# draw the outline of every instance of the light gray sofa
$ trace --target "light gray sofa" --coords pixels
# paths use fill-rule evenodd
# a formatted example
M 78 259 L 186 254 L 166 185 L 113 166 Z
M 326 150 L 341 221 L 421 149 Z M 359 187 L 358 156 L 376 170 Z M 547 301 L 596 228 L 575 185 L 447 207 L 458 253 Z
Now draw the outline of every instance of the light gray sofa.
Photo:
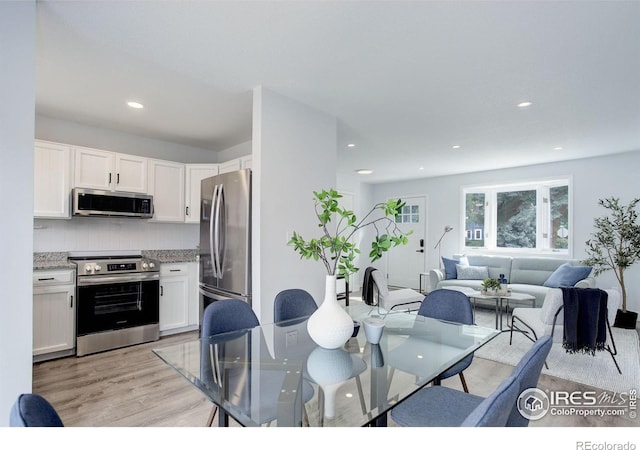
M 484 255 L 466 255 L 470 266 L 487 266 L 489 277 L 498 279 L 501 273 L 507 278 L 509 288 L 514 292 L 529 294 L 535 297 L 535 307 L 541 307 L 550 288 L 543 285 L 554 271 L 565 262 L 574 265 L 582 265 L 579 260 L 544 257 L 519 257 Z M 445 271 L 440 269 L 431 269 L 429 275 L 431 290 L 452 286 L 463 287 L 470 287 L 476 290 L 481 290 L 482 279 L 445 279 Z M 590 275 L 586 278 L 577 282 L 574 286 L 584 288 L 595 287 L 595 278 Z M 454 255 L 452 259 L 459 260 L 464 255 Z

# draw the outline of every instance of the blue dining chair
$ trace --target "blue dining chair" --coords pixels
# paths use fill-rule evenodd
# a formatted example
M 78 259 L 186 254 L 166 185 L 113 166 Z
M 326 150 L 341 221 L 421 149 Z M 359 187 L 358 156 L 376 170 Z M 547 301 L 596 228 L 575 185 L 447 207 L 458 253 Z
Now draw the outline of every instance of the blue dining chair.
M 212 302 L 204 309 L 201 330 L 201 337 L 206 338 L 214 335 L 247 329 L 259 326 L 259 320 L 249 304 L 243 300 L 235 299 L 225 299 Z M 207 379 L 211 370 L 209 358 L 203 357 L 201 378 Z M 217 412 L 217 406 L 214 405 L 207 422 L 207 426 L 211 426 Z
M 482 426 L 527 426 L 529 421 L 520 415 L 517 404 L 518 396 L 525 390 L 536 386 L 545 360 L 551 348 L 552 341 L 548 335 L 536 342 L 532 347 L 522 358 L 507 380 L 515 379 L 518 387 L 516 395 L 511 399 L 508 394 L 500 395 L 499 390 L 506 390 L 505 381 L 489 397 L 485 398 L 446 387 L 440 386 L 427 387 L 422 389 L 392 409 L 391 417 L 399 426 L 424 427 Z M 499 409 L 506 415 L 498 415 L 493 406 L 500 404 Z
M 17 398 L 12 407 L 10 414 L 10 427 L 64 427 L 63 422 L 54 408 L 45 398 L 37 394 L 27 393 L 23 393 Z
M 226 299 L 213 302 L 206 307 L 203 316 L 201 336 L 205 340 L 222 344 L 226 341 L 237 341 L 240 336 L 248 335 L 248 330 L 260 325 L 259 321 L 249 304 L 241 300 L 231 299 Z M 277 414 L 278 398 L 270 398 L 275 392 L 278 396 L 281 391 L 273 386 L 282 386 L 283 373 L 275 371 L 265 374 L 261 386 L 264 390 L 263 399 L 256 415 L 263 423 L 268 423 L 276 419 Z M 201 358 L 201 379 L 210 384 L 214 383 L 210 355 L 209 351 L 203 351 Z M 246 380 L 245 373 L 240 368 L 237 373 L 229 373 L 229 383 L 241 389 Z M 302 401 L 306 403 L 314 396 L 314 390 L 307 380 L 302 381 Z M 214 405 L 206 425 L 211 426 L 217 412 L 217 406 Z M 221 333 L 233 333 L 233 335 L 216 338 Z M 306 412 L 303 408 L 303 420 L 307 422 Z
M 302 289 L 288 289 L 282 291 L 277 294 L 274 300 L 274 322 L 277 323 L 309 316 L 315 312 L 318 307 L 312 296 L 306 291 Z
M 418 311 L 418 315 L 446 321 L 460 323 L 469 325 L 473 323 L 473 309 L 469 297 L 465 294 L 459 291 L 447 289 L 438 289 L 429 293 L 422 302 Z M 440 384 L 441 380 L 457 375 L 459 375 L 464 391 L 469 392 L 463 372 L 473 362 L 473 353 L 441 374 L 434 382 L 435 385 Z
M 465 427 L 502 427 L 506 426 L 512 406 L 516 403 L 520 392 L 520 386 L 517 377 L 512 375 L 502 382 L 491 395 L 481 401 L 465 419 L 460 426 Z

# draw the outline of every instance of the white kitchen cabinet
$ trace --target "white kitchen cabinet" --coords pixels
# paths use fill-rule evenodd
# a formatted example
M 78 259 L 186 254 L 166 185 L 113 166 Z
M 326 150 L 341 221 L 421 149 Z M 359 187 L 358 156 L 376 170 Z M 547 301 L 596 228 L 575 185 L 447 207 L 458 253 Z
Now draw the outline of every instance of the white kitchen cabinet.
M 185 165 L 180 163 L 153 159 L 149 161 L 149 194 L 153 195 L 154 211 L 154 215 L 152 221 L 163 222 L 185 222 Z
M 70 197 L 72 166 L 72 151 L 71 146 L 42 141 L 36 141 L 34 151 L 34 218 L 70 218 Z
M 248 155 L 240 158 L 240 163 L 241 169 L 251 169 L 252 167 L 252 155 Z
M 75 187 L 112 191 L 147 193 L 147 166 L 148 162 L 147 158 L 102 150 L 76 147 L 75 152 Z
M 33 354 L 35 362 L 57 357 L 66 356 L 74 354 L 75 344 L 75 270 L 40 270 L 34 272 L 33 279 Z
M 192 285 L 193 278 L 190 274 L 188 263 L 162 263 L 160 270 L 160 284 L 159 327 L 161 335 L 168 335 L 193 329 L 190 317 Z
M 240 158 L 238 158 L 219 164 L 219 173 L 221 174 L 235 171 L 241 169 L 241 163 Z
M 186 174 L 185 191 L 185 222 L 190 223 L 199 223 L 200 215 L 201 185 L 201 181 L 206 178 L 213 176 L 218 175 L 218 164 L 187 164 L 185 167 Z
M 198 329 L 199 325 L 199 303 L 200 299 L 199 286 L 199 262 L 188 262 L 187 266 L 189 281 L 188 289 L 189 293 L 189 325 L 190 329 Z

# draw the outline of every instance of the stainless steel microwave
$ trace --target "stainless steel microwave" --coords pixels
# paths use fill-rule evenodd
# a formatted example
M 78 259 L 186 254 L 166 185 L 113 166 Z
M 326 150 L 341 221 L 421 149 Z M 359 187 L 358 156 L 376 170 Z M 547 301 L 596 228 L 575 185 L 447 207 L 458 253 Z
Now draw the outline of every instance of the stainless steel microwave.
M 134 218 L 152 218 L 154 210 L 153 207 L 153 196 L 145 194 L 125 192 L 116 192 L 76 188 L 72 190 L 72 207 L 74 216 L 95 216 L 112 217 L 116 216 Z

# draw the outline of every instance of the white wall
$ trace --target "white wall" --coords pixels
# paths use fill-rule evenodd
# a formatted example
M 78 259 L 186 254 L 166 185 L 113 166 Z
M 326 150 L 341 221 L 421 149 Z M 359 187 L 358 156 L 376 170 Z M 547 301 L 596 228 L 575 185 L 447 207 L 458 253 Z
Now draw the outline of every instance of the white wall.
M 262 87 L 254 89 L 252 158 L 253 172 L 253 297 L 254 308 L 261 322 L 271 322 L 273 318 L 273 299 L 280 290 L 291 288 L 305 289 L 321 304 L 324 291 L 324 267 L 320 262 L 303 260 L 286 243 L 291 232 L 295 230 L 307 238 L 319 233 L 313 207 L 312 191 L 336 186 L 337 137 L 337 124 L 335 118 Z
M 199 224 L 156 223 L 145 220 L 108 218 L 82 217 L 75 217 L 69 220 L 54 220 L 36 219 L 34 223 L 33 238 L 33 252 L 109 251 L 114 250 L 132 251 L 141 250 L 195 249 L 199 242 Z
M 342 173 L 338 173 L 337 178 L 337 187 L 340 192 L 344 192 L 352 194 L 354 199 L 353 210 L 357 218 L 362 218 L 370 209 L 373 203 L 372 196 L 372 187 L 368 184 L 361 182 L 362 175 L 349 175 Z M 367 267 L 373 265 L 368 257 L 370 249 L 370 244 L 375 235 L 374 231 L 370 226 L 366 229 L 360 231 L 356 238 L 356 242 L 361 250 L 361 254 L 356 257 L 356 267 L 360 268 L 357 273 L 352 275 L 350 281 L 350 287 L 351 291 L 359 291 L 362 287 L 362 278 Z
M 224 150 L 218 152 L 218 162 L 223 162 L 232 160 L 240 157 L 247 156 L 252 154 L 252 141 L 247 141 Z
M 35 135 L 38 139 L 111 151 L 184 163 L 215 163 L 227 161 L 218 159 L 219 155 L 215 150 L 198 148 L 160 140 L 147 138 L 143 136 L 119 132 L 112 130 L 56 119 L 41 115 L 37 115 L 35 125 Z
M 8 425 L 9 412 L 14 401 L 20 393 L 32 391 L 32 261 L 33 173 L 33 140 L 35 96 L 35 1 L 0 1 L 0 60 L 3 64 L 0 73 L 0 164 L 0 202 L 2 213 L 0 224 L 1 259 L 0 282 L 2 289 L 0 296 L 0 427 Z
M 453 176 L 374 185 L 374 200 L 380 201 L 397 194 L 428 195 L 429 200 L 426 250 L 428 254 L 428 267 L 438 267 L 437 253 L 433 248 L 445 225 L 450 224 L 455 229 L 444 238 L 442 245 L 442 256 L 462 252 L 463 238 L 460 232 L 463 222 L 461 200 L 461 189 L 465 186 L 486 183 L 505 183 L 553 177 L 568 176 L 572 177 L 573 231 L 573 258 L 581 259 L 586 257 L 584 244 L 593 231 L 593 219 L 605 215 L 607 211 L 597 205 L 598 199 L 613 196 L 619 197 L 624 204 L 636 197 L 640 197 L 637 180 L 637 172 L 640 165 L 640 150 L 606 157 L 593 158 Z M 626 272 L 625 278 L 628 295 L 628 308 L 635 311 L 640 311 L 640 264 L 636 264 Z M 608 272 L 597 277 L 597 287 L 607 288 L 618 285 L 612 273 Z

